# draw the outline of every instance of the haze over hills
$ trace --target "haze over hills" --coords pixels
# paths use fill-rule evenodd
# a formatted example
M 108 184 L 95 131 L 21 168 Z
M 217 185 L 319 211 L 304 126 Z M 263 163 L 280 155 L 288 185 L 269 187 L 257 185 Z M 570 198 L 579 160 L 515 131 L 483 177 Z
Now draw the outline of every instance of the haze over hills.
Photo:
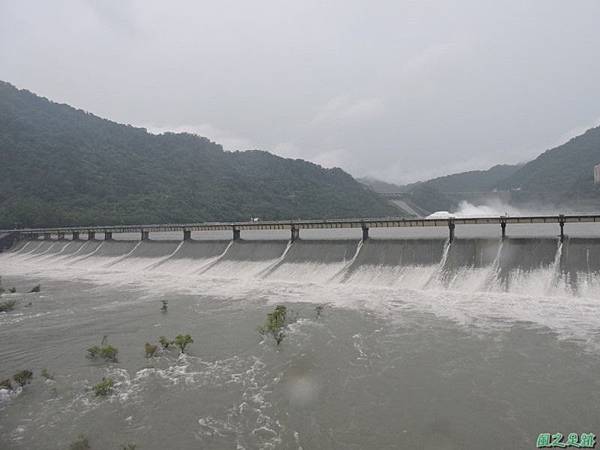
M 377 216 L 398 215 L 398 210 L 339 168 L 329 169 L 301 160 L 285 159 L 263 151 L 227 152 L 219 145 L 204 138 L 188 134 L 172 134 L 154 135 L 141 128 L 118 124 L 64 104 L 58 104 L 0 81 L 0 228 L 11 228 L 15 225 L 34 227 L 65 225 L 114 224 L 248 220 L 251 216 L 266 219 Z
M 600 127 L 595 127 L 561 145 L 543 153 L 535 159 L 522 165 L 498 165 L 486 170 L 471 171 L 435 178 L 431 180 L 405 185 L 395 185 L 367 178 L 360 180 L 377 192 L 390 193 L 389 186 L 394 186 L 397 192 L 405 193 L 402 200 L 412 206 L 428 212 L 456 209 L 462 200 L 481 204 L 493 199 L 516 206 L 533 206 L 544 209 L 559 209 L 567 211 L 597 211 L 600 204 L 600 185 L 594 184 L 593 173 L 594 166 L 600 163 Z

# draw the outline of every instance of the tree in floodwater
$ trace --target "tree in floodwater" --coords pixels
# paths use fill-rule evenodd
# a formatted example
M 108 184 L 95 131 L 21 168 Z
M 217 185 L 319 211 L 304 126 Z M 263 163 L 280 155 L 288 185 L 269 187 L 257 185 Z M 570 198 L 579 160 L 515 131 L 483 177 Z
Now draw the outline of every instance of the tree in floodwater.
M 278 346 L 279 346 L 285 337 L 284 329 L 287 324 L 287 308 L 282 305 L 277 305 L 273 312 L 267 314 L 267 318 L 265 324 L 257 330 L 262 336 L 269 334 L 273 337 Z
M 176 346 L 180 348 L 181 353 L 185 353 L 185 348 L 190 344 L 194 342 L 192 338 L 189 334 L 185 335 L 177 335 L 174 341 L 173 342 Z

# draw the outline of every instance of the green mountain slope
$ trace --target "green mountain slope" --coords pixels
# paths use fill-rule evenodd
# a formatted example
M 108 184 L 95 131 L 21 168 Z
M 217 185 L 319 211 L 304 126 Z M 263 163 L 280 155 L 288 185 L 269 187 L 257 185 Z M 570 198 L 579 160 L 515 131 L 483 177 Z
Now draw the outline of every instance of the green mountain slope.
M 397 193 L 406 191 L 406 187 L 399 185 L 387 182 L 371 177 L 364 177 L 362 178 L 357 178 L 358 181 L 365 185 L 369 187 L 374 191 L 378 193 Z
M 555 193 L 556 197 L 562 199 L 572 193 L 585 193 L 593 195 L 600 193 L 599 187 L 593 183 L 593 166 L 600 163 L 600 126 L 591 129 L 562 145 L 545 152 L 535 159 L 526 164 L 513 174 L 497 184 L 499 189 L 519 189 L 526 192 L 537 193 Z
M 186 134 L 151 135 L 144 129 L 118 124 L 68 106 L 54 103 L 0 81 L 0 227 L 25 226 L 44 226 L 67 225 L 248 220 L 251 216 L 265 219 L 374 216 L 394 215 L 398 212 L 385 201 L 340 169 L 325 169 L 309 162 L 281 158 L 263 151 L 225 152 L 222 147 L 204 138 Z
M 411 190 L 418 185 L 427 185 L 428 188 L 432 188 L 445 193 L 478 192 L 485 192 L 492 191 L 499 183 L 512 175 L 522 167 L 521 165 L 497 165 L 487 170 L 476 170 L 449 175 L 436 178 L 423 182 L 411 184 L 406 186 L 407 190 Z

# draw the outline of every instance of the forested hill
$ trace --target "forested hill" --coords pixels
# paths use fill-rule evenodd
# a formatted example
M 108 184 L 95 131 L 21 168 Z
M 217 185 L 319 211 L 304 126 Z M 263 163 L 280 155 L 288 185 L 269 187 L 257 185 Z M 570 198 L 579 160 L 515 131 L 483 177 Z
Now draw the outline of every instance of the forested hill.
M 144 129 L 115 123 L 65 105 L 55 103 L 0 81 L 0 229 L 16 225 L 34 227 L 65 225 L 110 224 L 248 220 L 251 216 L 266 219 L 375 216 L 395 215 L 398 211 L 339 168 L 327 169 L 305 161 L 285 159 L 263 151 L 229 152 L 205 138 L 187 134 L 152 135 Z
M 477 170 L 459 173 L 435 178 L 427 181 L 410 184 L 404 187 L 405 191 L 410 191 L 418 186 L 427 185 L 428 188 L 432 188 L 442 192 L 449 192 L 453 193 L 464 192 L 484 192 L 491 191 L 495 188 L 497 184 L 513 174 L 523 166 L 519 165 L 497 165 L 487 170 Z
M 543 153 L 535 159 L 526 164 L 513 174 L 497 184 L 498 189 L 518 189 L 525 192 L 538 193 L 555 193 L 567 201 L 571 200 L 573 194 L 584 194 L 596 196 L 600 193 L 600 186 L 593 184 L 593 167 L 600 163 L 600 126 L 588 130 L 583 134 L 571 139 L 566 143 Z

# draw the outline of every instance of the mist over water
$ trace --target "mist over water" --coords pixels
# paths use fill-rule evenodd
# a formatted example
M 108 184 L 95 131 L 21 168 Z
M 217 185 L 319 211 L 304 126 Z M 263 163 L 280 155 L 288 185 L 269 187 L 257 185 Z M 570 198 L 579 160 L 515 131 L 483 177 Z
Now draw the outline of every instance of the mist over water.
M 24 241 L 0 256 L 0 273 L 5 287 L 16 285 L 18 293 L 2 296 L 18 300 L 16 311 L 0 314 L 1 380 L 26 367 L 35 370 L 34 383 L 12 393 L 0 390 L 0 447 L 20 449 L 65 448 L 81 433 L 88 435 L 92 448 L 115 448 L 133 441 L 142 449 L 187 448 L 289 448 L 362 449 L 369 448 L 478 449 L 533 448 L 540 432 L 599 432 L 597 406 L 599 398 L 600 330 L 600 241 L 589 237 L 572 237 L 561 243 L 556 237 L 460 237 L 450 245 L 444 238 L 315 239 L 292 242 L 286 240 L 134 241 Z M 297 317 L 279 348 L 255 332 L 275 304 L 285 304 Z M 187 355 L 166 351 L 156 358 L 144 359 L 143 343 L 186 332 L 195 338 Z M 85 358 L 85 349 L 100 342 L 104 334 L 119 350 L 119 364 L 96 363 Z M 105 375 L 116 379 L 115 393 L 107 399 L 96 399 L 89 389 Z M 23 294 L 36 283 L 42 283 L 41 294 Z M 38 374 L 47 367 L 56 380 L 45 381 Z M 168 300 L 168 313 L 160 313 L 160 300 Z M 327 305 L 319 318 L 313 308 L 318 304 Z

